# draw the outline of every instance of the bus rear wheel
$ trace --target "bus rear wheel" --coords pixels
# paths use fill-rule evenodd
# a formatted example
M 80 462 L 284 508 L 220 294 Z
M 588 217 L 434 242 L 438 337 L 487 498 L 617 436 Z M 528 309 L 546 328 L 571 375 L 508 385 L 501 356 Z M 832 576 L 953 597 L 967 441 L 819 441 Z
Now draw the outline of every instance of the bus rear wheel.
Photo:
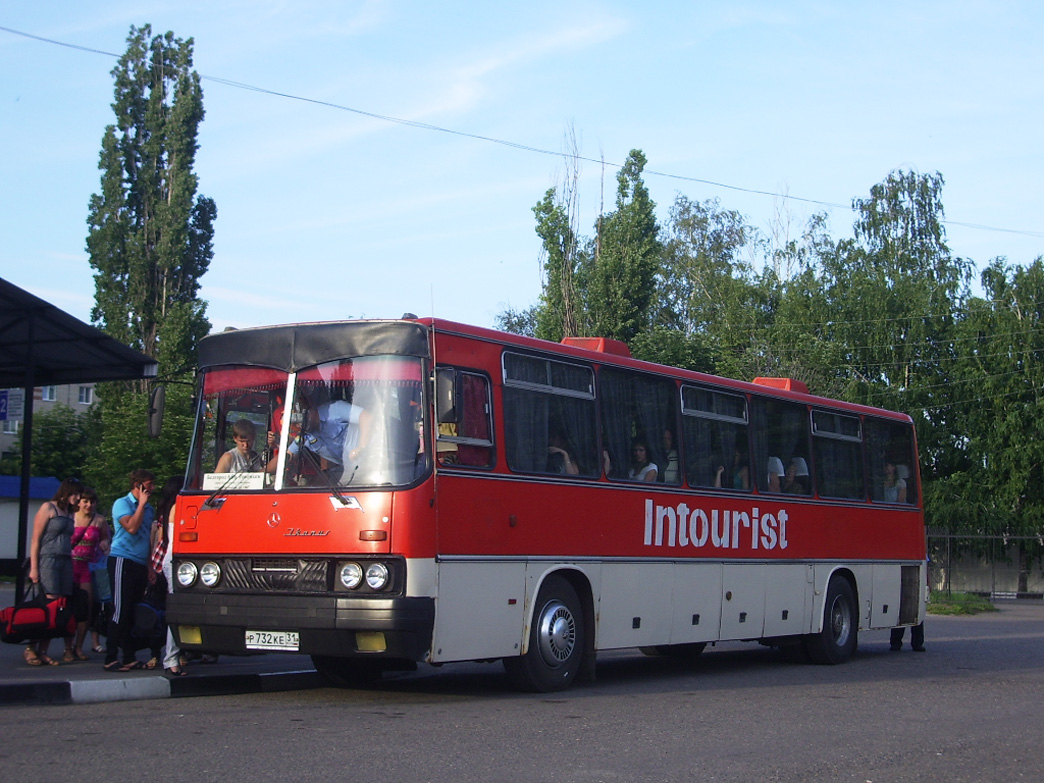
M 548 692 L 566 689 L 573 682 L 579 670 L 585 646 L 584 625 L 581 603 L 573 587 L 561 576 L 552 575 L 546 579 L 538 594 L 532 621 L 527 652 L 520 657 L 504 658 L 504 666 L 509 678 L 515 686 L 523 690 L 537 692 Z
M 836 665 L 847 661 L 855 651 L 858 643 L 858 618 L 854 593 L 850 584 L 846 579 L 836 576 L 829 582 L 824 608 L 823 629 L 818 633 L 805 636 L 804 646 L 810 660 L 818 664 Z

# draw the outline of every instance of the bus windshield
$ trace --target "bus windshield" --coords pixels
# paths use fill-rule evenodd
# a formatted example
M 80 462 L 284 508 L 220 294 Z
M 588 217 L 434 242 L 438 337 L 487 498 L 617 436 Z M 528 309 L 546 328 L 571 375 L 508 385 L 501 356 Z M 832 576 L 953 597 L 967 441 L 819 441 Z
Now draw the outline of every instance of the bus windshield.
M 209 368 L 202 373 L 197 423 L 186 488 L 217 492 L 277 490 L 293 488 L 383 487 L 408 485 L 426 474 L 431 463 L 424 441 L 424 406 L 421 359 L 398 356 L 370 356 L 330 361 L 292 373 L 277 369 L 228 365 Z

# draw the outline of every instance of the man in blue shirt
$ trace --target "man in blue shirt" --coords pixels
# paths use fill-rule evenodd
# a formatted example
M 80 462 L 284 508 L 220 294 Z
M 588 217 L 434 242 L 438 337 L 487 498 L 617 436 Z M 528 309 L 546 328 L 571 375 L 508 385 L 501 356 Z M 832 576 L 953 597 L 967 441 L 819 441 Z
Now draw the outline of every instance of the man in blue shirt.
M 351 402 L 340 400 L 306 409 L 304 427 L 300 437 L 291 442 L 287 452 L 290 458 L 296 458 L 302 449 L 306 449 L 318 456 L 322 471 L 337 467 L 346 468 L 354 464 L 361 449 L 366 445 L 369 436 L 370 414 Z
M 154 488 L 155 476 L 149 470 L 138 469 L 131 473 L 131 490 L 129 494 L 118 499 L 114 504 L 112 513 L 114 529 L 108 563 L 109 575 L 114 607 L 108 628 L 106 657 L 104 667 L 106 671 L 130 671 L 144 666 L 136 657 L 136 650 L 131 639 L 136 604 L 142 599 L 148 584 L 151 533 L 154 520 L 154 511 L 148 500 Z M 122 665 L 118 658 L 119 647 L 123 648 Z

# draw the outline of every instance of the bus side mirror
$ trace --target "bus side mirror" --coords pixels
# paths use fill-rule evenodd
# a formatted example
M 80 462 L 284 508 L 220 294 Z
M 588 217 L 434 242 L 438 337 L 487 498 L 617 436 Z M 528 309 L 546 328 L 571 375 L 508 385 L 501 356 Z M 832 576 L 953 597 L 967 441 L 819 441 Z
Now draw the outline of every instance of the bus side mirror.
M 156 439 L 160 435 L 165 405 L 165 386 L 157 385 L 151 391 L 149 400 L 148 419 L 148 433 L 151 438 Z
M 436 398 L 436 416 L 438 424 L 452 424 L 459 423 L 462 418 L 463 386 L 463 375 L 455 370 L 448 368 L 441 368 L 436 370 L 436 382 L 435 386 Z

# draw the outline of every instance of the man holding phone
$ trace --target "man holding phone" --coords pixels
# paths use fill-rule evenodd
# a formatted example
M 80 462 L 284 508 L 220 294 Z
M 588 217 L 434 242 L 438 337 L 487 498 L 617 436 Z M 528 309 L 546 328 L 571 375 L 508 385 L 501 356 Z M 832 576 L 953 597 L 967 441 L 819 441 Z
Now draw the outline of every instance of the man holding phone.
M 131 492 L 114 503 L 112 515 L 114 524 L 114 530 L 108 562 L 109 575 L 114 607 L 108 627 L 106 655 L 104 669 L 111 672 L 124 672 L 141 668 L 145 665 L 137 660 L 135 647 L 131 639 L 136 604 L 142 599 L 148 584 L 148 567 L 151 531 L 154 520 L 154 511 L 148 500 L 154 488 L 155 476 L 149 470 L 139 469 L 130 474 Z M 118 657 L 119 647 L 123 649 L 122 664 Z

